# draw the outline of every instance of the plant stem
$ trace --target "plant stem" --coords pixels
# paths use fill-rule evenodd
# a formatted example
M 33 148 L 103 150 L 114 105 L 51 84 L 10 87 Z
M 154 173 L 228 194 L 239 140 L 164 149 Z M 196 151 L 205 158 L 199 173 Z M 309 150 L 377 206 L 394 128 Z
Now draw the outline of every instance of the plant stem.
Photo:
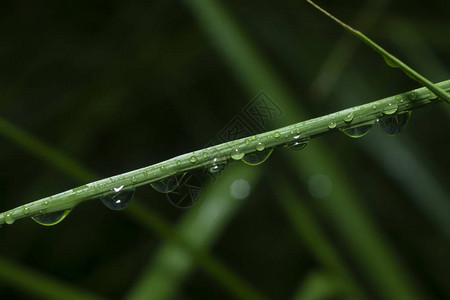
M 114 188 L 123 186 L 121 190 L 126 190 L 154 182 L 177 174 L 204 167 L 209 167 L 218 163 L 225 163 L 233 160 L 232 156 L 237 156 L 239 161 L 242 157 L 236 154 L 245 155 L 257 152 L 256 146 L 263 145 L 265 149 L 279 147 L 293 142 L 304 141 L 336 129 L 344 130 L 370 124 L 374 124 L 377 118 L 383 116 L 385 110 L 397 106 L 395 113 L 400 114 L 430 104 L 439 102 L 435 95 L 426 88 L 418 89 L 347 109 L 320 117 L 297 123 L 250 137 L 240 139 L 181 155 L 165 161 L 146 167 L 93 182 L 13 209 L 0 214 L 0 225 L 6 223 L 6 220 L 14 221 L 21 218 L 73 208 L 79 203 L 114 193 Z M 450 79 L 437 84 L 442 90 L 450 90 Z M 344 119 L 351 114 L 353 115 L 349 123 Z M 0 121 L 0 127 L 5 127 L 4 121 Z

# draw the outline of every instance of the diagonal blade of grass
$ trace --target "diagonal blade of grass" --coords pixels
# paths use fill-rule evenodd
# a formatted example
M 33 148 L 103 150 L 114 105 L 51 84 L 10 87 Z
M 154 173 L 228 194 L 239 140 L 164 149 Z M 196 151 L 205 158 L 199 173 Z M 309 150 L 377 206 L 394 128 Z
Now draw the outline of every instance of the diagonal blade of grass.
M 128 207 L 125 212 L 140 223 L 146 228 L 167 240 L 169 240 L 185 249 L 208 274 L 237 294 L 249 295 L 258 294 L 247 282 L 208 253 L 199 248 L 195 249 L 190 245 L 190 241 L 185 239 L 177 233 L 167 221 L 156 213 L 148 209 L 137 200 L 136 198 Z M 66 175 L 80 182 L 84 182 L 88 180 L 94 180 L 100 177 L 80 164 L 57 150 L 3 119 L 0 117 L 0 133 L 25 150 Z
M 340 278 L 342 285 L 348 295 L 356 299 L 362 299 L 366 298 L 357 281 L 344 264 L 342 259 L 336 249 L 334 249 L 332 244 L 327 238 L 309 207 L 301 202 L 295 195 L 295 193 L 287 183 L 286 179 L 281 177 L 276 178 L 271 175 L 271 187 L 278 199 L 277 199 L 288 219 L 292 225 L 311 252 L 317 259 L 321 263 L 323 267 L 328 269 L 331 273 Z
M 0 280 L 7 283 L 33 298 L 38 297 L 44 299 L 65 299 L 70 300 L 81 299 L 92 300 L 101 298 L 88 292 L 75 287 L 57 278 L 51 277 L 41 272 L 38 272 L 27 267 L 14 263 L 7 259 L 0 256 Z
M 311 87 L 309 92 L 314 101 L 318 101 L 328 96 L 335 87 L 342 73 L 350 61 L 358 46 L 358 41 L 346 34 L 340 38 L 332 48 L 325 60 L 322 62 L 316 77 L 312 82 Z M 363 4 L 363 7 L 355 14 L 354 23 L 360 28 L 365 31 L 372 27 L 376 22 L 376 21 L 388 5 L 390 1 L 388 0 L 369 0 Z
M 340 25 L 345 29 L 362 41 L 368 45 L 375 51 L 381 55 L 389 66 L 400 69 L 407 75 L 413 79 L 419 82 L 428 88 L 448 104 L 450 104 L 450 95 L 446 92 L 421 75 L 393 55 L 388 52 L 361 32 L 351 27 L 340 20 L 310 0 L 305 0 L 309 3 L 330 18 Z

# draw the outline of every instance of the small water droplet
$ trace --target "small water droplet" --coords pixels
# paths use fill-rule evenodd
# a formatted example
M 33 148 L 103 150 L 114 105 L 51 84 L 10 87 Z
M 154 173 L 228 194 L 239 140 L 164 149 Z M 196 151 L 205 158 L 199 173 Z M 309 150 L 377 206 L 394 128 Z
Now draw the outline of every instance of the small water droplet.
M 331 121 L 328 126 L 331 130 L 332 129 L 336 128 L 337 124 L 335 123 L 337 122 Z
M 252 136 L 251 139 L 252 140 L 256 140 L 256 136 Z
M 246 144 L 249 144 L 250 142 L 249 138 L 248 140 L 247 138 L 245 141 Z
M 50 203 L 47 199 L 45 202 L 44 200 L 44 205 L 49 205 Z
M 202 156 L 204 156 L 202 157 L 206 159 L 208 156 L 208 154 L 205 150 L 205 152 L 203 152 Z
M 398 104 L 394 102 L 389 103 L 386 107 L 385 106 L 383 111 L 385 113 L 383 114 L 389 115 L 393 114 L 397 111 L 398 107 Z
M 411 100 L 416 100 L 417 98 L 417 93 L 413 92 L 412 92 L 408 94 L 408 98 Z
M 24 207 L 26 208 L 23 208 L 23 214 L 27 215 L 31 212 L 30 211 L 28 207 Z
M 286 146 L 293 150 L 301 150 L 305 148 L 307 146 L 308 142 L 306 141 L 296 141 L 286 144 Z
M 399 67 L 398 64 L 388 57 L 387 56 L 383 56 L 384 60 L 385 60 L 386 64 L 393 68 L 397 68 Z
M 351 112 L 344 117 L 344 121 L 348 123 L 352 121 L 354 117 L 354 114 L 355 113 Z
M 235 160 L 240 160 L 245 156 L 245 152 L 242 150 L 244 149 L 236 148 L 232 150 L 231 154 L 231 158 Z
M 166 168 L 165 166 L 161 166 L 160 169 L 161 172 L 163 172 L 167 169 Z
M 181 165 L 181 161 L 179 160 L 177 160 L 176 163 L 179 167 Z
M 10 225 L 14 223 L 15 220 L 12 214 L 13 213 L 9 213 L 5 215 L 4 219 L 6 224 Z
M 407 126 L 411 113 L 412 112 L 407 112 L 405 113 L 398 114 L 391 116 L 382 118 L 377 120 L 378 127 L 379 127 L 381 131 L 390 136 L 394 136 L 400 134 L 401 131 Z
M 267 149 L 267 150 L 260 152 L 249 154 L 245 156 L 242 160 L 245 163 L 249 165 L 254 166 L 261 164 L 266 161 L 273 151 L 273 149 Z
M 150 184 L 156 191 L 163 193 L 168 193 L 174 191 L 180 184 L 185 174 L 184 172 L 184 174 L 171 176 Z
M 225 163 L 223 163 L 219 162 L 219 159 L 217 157 L 213 159 L 213 163 L 209 169 L 207 170 L 211 173 L 215 173 L 219 172 L 224 169 L 225 165 Z
M 133 182 L 131 183 L 136 183 L 137 181 L 137 179 L 134 175 L 131 180 Z
M 377 107 L 375 104 L 371 106 L 374 111 Z
M 265 149 L 265 145 L 261 142 L 258 142 L 257 146 L 256 144 L 256 150 L 259 151 L 263 151 Z
M 274 133 L 273 137 L 275 138 L 279 138 L 281 135 L 278 131 Z
M 38 224 L 46 226 L 52 226 L 57 224 L 63 220 L 71 211 L 71 209 L 67 209 L 67 210 L 56 211 L 56 212 L 45 213 L 38 215 L 32 217 L 32 219 L 38 223 Z
M 124 186 L 123 185 L 121 186 L 113 189 L 111 194 L 106 195 L 100 198 L 100 199 L 105 206 L 113 210 L 121 210 L 127 207 L 130 203 L 134 195 L 135 190 L 134 188 L 126 190 L 123 190 Z
M 372 125 L 363 125 L 361 126 L 352 128 L 344 130 L 341 130 L 348 136 L 354 138 L 359 138 L 365 135 L 369 132 L 372 127 Z
M 189 161 L 192 163 L 196 163 L 197 161 L 197 160 L 196 156 L 191 156 L 193 157 L 190 157 Z
M 294 130 L 290 130 L 290 134 L 292 135 L 296 134 L 294 132 Z

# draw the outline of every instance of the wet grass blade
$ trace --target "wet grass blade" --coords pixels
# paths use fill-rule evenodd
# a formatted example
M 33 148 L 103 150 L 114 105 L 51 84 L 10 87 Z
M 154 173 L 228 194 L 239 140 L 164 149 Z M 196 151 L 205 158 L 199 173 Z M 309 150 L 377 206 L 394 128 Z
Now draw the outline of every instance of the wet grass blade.
M 340 20 L 310 0 L 305 0 L 309 3 L 341 26 L 362 41 L 371 47 L 371 48 L 382 56 L 387 64 L 392 67 L 401 69 L 404 73 L 413 79 L 419 82 L 423 85 L 431 90 L 435 94 L 443 100 L 449 104 L 450 104 L 450 95 L 445 91 L 418 73 L 403 62 L 380 46 L 361 32 L 353 28 Z

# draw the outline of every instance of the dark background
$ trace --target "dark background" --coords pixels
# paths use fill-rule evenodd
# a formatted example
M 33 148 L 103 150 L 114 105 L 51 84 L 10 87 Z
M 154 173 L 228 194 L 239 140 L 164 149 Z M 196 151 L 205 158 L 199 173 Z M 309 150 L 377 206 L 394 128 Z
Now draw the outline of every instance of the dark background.
M 199 12 L 186 1 L 55 1 L 44 3 L 6 1 L 0 4 L 0 117 L 67 155 L 101 176 L 106 177 L 149 165 L 204 147 L 262 90 L 272 95 L 269 86 L 249 86 L 248 81 L 224 48 L 216 42 L 222 36 L 197 19 Z M 448 180 L 449 176 L 448 133 L 449 108 L 442 102 L 413 112 L 408 128 L 398 137 L 383 136 L 375 127 L 364 139 L 353 140 L 338 132 L 318 138 L 325 152 L 321 154 L 335 158 L 358 203 L 371 216 L 369 221 L 393 251 L 395 259 L 428 299 L 450 298 L 448 223 L 438 221 L 437 215 L 449 216 Z M 231 16 L 239 30 L 253 46 L 281 83 L 290 90 L 303 114 L 296 122 L 403 92 L 421 86 L 398 70 L 389 68 L 378 55 L 303 1 L 221 1 L 222 10 Z M 310 176 L 299 179 L 294 170 L 303 168 L 288 159 L 284 149 L 274 152 L 269 160 L 258 168 L 258 178 L 252 185 L 251 194 L 215 236 L 210 252 L 269 298 L 283 299 L 292 298 L 314 272 L 329 272 L 315 256 L 321 247 L 312 250 L 299 235 L 279 203 L 285 187 L 271 188 L 280 178 L 302 202 L 306 203 L 345 266 L 352 273 L 368 298 L 380 298 L 383 294 L 360 260 L 347 250 L 353 246 L 333 231 L 330 207 L 317 206 L 308 184 Z M 124 212 L 113 212 L 104 208 L 100 201 L 89 201 L 79 206 L 62 223 L 52 227 L 39 226 L 30 219 L 19 220 L 0 230 L 0 269 L 3 261 L 52 278 L 107 298 L 125 298 L 141 277 L 145 266 L 155 260 L 155 254 L 166 241 Z M 450 24 L 446 1 L 386 1 L 385 5 L 355 1 L 321 1 L 321 5 L 341 19 L 358 28 L 435 83 L 449 79 Z M 0 141 L 0 212 L 78 186 L 80 182 L 2 135 Z M 183 299 L 232 298 L 224 287 L 200 268 L 196 268 L 174 287 L 172 296 Z M 142 186 L 137 192 L 140 203 L 174 225 L 191 211 L 175 208 L 163 194 Z M 9 280 L 5 270 L 0 280 L 0 299 L 47 297 L 26 285 L 27 279 L 20 274 Z M 343 44 L 342 54 L 334 55 L 336 65 L 326 72 L 336 72 L 336 82 L 318 81 L 325 60 L 336 52 L 338 43 Z M 346 298 L 341 292 L 319 293 L 331 289 L 334 280 L 318 288 L 315 299 Z M 204 181 L 204 187 L 214 189 L 214 183 Z M 290 110 L 274 98 L 284 111 Z M 296 154 L 315 150 L 308 147 Z M 282 116 L 278 121 L 287 125 Z

